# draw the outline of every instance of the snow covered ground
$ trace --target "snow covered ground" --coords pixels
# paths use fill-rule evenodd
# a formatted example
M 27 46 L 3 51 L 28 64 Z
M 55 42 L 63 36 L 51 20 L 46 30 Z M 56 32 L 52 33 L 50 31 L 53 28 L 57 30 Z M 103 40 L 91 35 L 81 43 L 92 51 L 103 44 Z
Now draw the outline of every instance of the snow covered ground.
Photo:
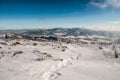
M 109 52 L 105 54 L 103 51 L 98 49 L 94 47 L 90 47 L 82 46 L 75 44 L 67 44 L 63 43 L 64 46 L 66 46 L 65 50 L 62 50 L 58 45 L 58 43 L 54 42 L 44 42 L 25 40 L 0 40 L 0 80 L 120 80 L 120 58 L 114 58 L 114 55 L 110 53 Z

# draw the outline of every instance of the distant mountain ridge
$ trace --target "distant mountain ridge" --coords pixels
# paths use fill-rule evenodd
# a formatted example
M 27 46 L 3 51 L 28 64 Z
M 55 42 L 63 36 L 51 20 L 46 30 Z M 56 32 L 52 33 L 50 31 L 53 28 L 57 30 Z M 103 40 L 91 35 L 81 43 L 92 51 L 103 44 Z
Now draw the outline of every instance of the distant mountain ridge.
M 50 36 L 55 34 L 56 33 L 62 33 L 62 36 L 73 36 L 88 35 L 97 35 L 111 37 L 119 37 L 120 39 L 120 32 L 118 31 L 99 31 L 87 29 L 79 28 L 55 28 L 51 29 L 29 29 L 15 30 L 0 30 L 0 33 L 15 33 L 27 35 L 31 36 L 38 35 L 49 35 L 47 36 L 51 35 Z

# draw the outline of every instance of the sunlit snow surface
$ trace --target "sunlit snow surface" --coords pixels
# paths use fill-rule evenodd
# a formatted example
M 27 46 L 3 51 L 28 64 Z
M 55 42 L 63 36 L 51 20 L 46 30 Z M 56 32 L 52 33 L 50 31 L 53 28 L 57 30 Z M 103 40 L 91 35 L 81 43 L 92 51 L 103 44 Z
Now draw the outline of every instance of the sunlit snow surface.
M 115 60 L 114 55 L 109 55 L 109 53 L 105 55 L 101 49 L 100 51 L 97 47 L 93 46 L 90 47 L 78 45 L 79 44 L 69 44 L 63 43 L 64 46 L 68 46 L 67 47 L 65 51 L 62 51 L 57 42 L 44 42 L 25 40 L 10 40 L 6 41 L 4 40 L 0 40 L 0 80 L 120 80 L 120 58 L 116 59 Z M 19 44 L 14 44 L 12 43 L 17 43 L 15 42 L 19 42 Z M 17 53 L 18 51 L 18 55 Z

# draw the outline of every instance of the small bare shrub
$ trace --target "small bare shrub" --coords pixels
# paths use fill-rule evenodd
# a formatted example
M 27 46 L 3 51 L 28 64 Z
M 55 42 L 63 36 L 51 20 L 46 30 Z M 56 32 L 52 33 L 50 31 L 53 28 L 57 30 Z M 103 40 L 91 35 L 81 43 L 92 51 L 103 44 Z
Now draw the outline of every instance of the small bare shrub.
M 13 55 L 13 57 L 17 55 L 15 54 L 22 54 L 24 52 L 20 51 L 16 51 Z
M 62 49 L 63 53 L 66 49 L 64 48 Z
M 64 48 L 68 49 L 68 47 L 66 46 L 62 46 L 62 48 Z
M 59 58 L 55 59 L 53 60 L 55 61 L 63 61 L 63 59 Z
M 99 49 L 104 49 L 101 47 L 99 47 Z
M 9 51 L 8 54 L 9 54 L 13 52 Z
M 37 43 L 33 43 L 33 46 L 37 46 Z
M 4 56 L 3 53 L 0 57 L 1 60 Z
M 34 61 L 43 61 L 45 59 L 43 58 L 38 58 Z
M 4 55 L 1 56 L 4 57 Z
M 45 52 L 46 53 L 42 53 L 45 55 L 49 54 Z
M 47 55 L 44 56 L 47 57 L 49 58 L 53 56 L 51 54 L 47 54 Z
M 12 43 L 12 46 L 21 45 L 21 43 L 19 42 L 14 42 L 16 43 Z
M 1 54 L 4 54 L 4 52 L 1 52 Z
M 64 51 L 62 52 L 67 51 L 65 50 L 69 48 L 66 46 L 62 46 L 62 51 Z
M 12 48 L 9 47 L 8 49 L 10 50 Z
M 43 56 L 45 59 L 49 59 L 54 57 L 50 54 L 45 52 L 44 54 L 43 52 Z

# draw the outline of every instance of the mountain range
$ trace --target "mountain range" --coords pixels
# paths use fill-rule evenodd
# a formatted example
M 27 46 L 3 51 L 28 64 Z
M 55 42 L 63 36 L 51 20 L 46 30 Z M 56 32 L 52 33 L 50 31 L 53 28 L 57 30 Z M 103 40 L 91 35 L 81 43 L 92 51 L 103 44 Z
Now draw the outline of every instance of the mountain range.
M 53 28 L 51 29 L 28 29 L 14 30 L 0 30 L 0 33 L 14 33 L 27 35 L 31 36 L 38 35 L 45 35 L 52 36 L 56 34 L 54 33 L 62 33 L 61 36 L 74 36 L 89 35 L 96 35 L 110 37 L 115 37 L 120 38 L 120 34 L 119 36 L 120 32 L 118 31 L 110 31 L 96 30 L 87 29 L 81 28 Z

